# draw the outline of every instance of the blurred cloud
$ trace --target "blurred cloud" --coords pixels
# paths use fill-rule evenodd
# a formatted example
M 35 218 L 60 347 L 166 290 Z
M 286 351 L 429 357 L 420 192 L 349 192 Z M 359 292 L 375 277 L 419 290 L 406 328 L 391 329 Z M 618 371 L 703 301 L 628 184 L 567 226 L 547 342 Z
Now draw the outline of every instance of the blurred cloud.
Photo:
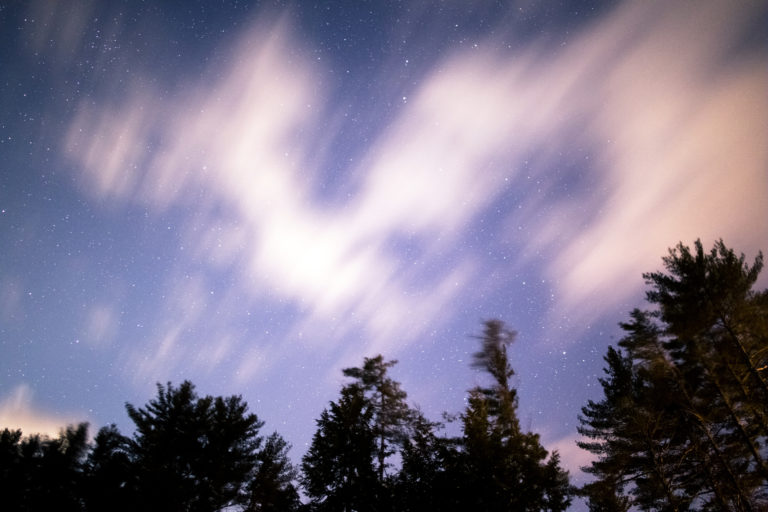
M 85 340 L 94 346 L 101 347 L 109 345 L 118 331 L 119 319 L 114 309 L 107 305 L 97 303 L 90 308 L 85 324 Z
M 103 199 L 125 200 L 133 197 L 144 173 L 143 165 L 146 161 L 150 134 L 152 129 L 153 117 L 161 113 L 161 105 L 152 103 L 152 94 L 128 102 L 124 105 L 99 109 L 86 102 L 82 102 L 70 127 L 65 145 L 68 151 L 76 155 L 88 180 L 87 185 L 96 196 Z
M 99 198 L 141 202 L 159 211 L 193 202 L 197 213 L 184 232 L 192 252 L 219 267 L 235 266 L 240 273 L 239 285 L 254 298 L 270 296 L 299 303 L 304 315 L 298 319 L 293 333 L 312 332 L 318 324 L 326 324 L 339 336 L 360 328 L 367 334 L 368 348 L 411 340 L 463 287 L 472 266 L 461 262 L 427 282 L 390 247 L 397 237 L 414 240 L 423 258 L 430 260 L 430 249 L 458 236 L 460 225 L 477 212 L 486 194 L 492 196 L 488 180 L 473 179 L 472 167 L 483 155 L 483 141 L 469 137 L 478 126 L 461 127 L 450 121 L 439 132 L 422 130 L 441 122 L 439 105 L 427 105 L 429 94 L 419 103 L 417 119 L 406 119 L 393 127 L 383 141 L 371 151 L 372 171 L 360 170 L 366 178 L 362 195 L 333 209 L 312 202 L 312 181 L 319 172 L 310 155 L 314 141 L 322 138 L 316 118 L 325 107 L 312 68 L 292 47 L 285 25 L 270 30 L 256 29 L 243 40 L 231 67 L 215 85 L 189 89 L 187 96 L 168 103 L 148 89 L 137 89 L 132 97 L 113 105 L 83 106 L 69 128 L 65 142 L 70 155 L 79 163 L 90 192 Z M 138 380 L 167 365 L 174 356 L 179 330 L 198 321 L 191 304 L 205 304 L 205 292 L 198 288 L 171 291 L 168 296 L 186 302 L 178 307 L 168 305 L 171 328 L 151 350 L 133 354 Z M 251 374 L 263 356 L 245 359 L 242 374 Z M 438 185 L 432 183 L 435 171 L 442 174 Z M 422 199 L 426 188 L 432 191 L 430 201 Z M 453 144 L 453 151 L 444 151 L 445 144 Z M 407 140 L 407 148 L 395 149 Z
M 545 278 L 556 285 L 553 314 L 566 319 L 571 326 L 584 326 L 625 301 L 635 301 L 642 284 L 641 274 L 659 267 L 661 257 L 680 240 L 689 244 L 699 237 L 707 244 L 721 237 L 730 245 L 751 253 L 768 246 L 768 128 L 768 70 L 765 66 L 765 48 L 742 53 L 744 36 L 760 7 L 751 4 L 695 6 L 660 2 L 624 2 L 555 51 L 534 45 L 521 54 L 496 56 L 480 69 L 470 59 L 454 61 L 454 76 L 475 75 L 494 85 L 475 89 L 496 107 L 497 116 L 517 120 L 506 133 L 514 150 L 507 163 L 525 167 L 527 177 L 534 177 L 539 188 L 508 214 L 507 235 L 523 246 L 519 259 L 544 263 Z M 564 194 L 548 195 L 548 186 L 569 173 L 582 178 Z M 511 187 L 525 186 L 521 174 Z M 557 326 L 560 322 L 552 318 L 547 324 Z M 578 154 L 583 161 L 568 161 Z
M 0 398 L 0 427 L 12 429 L 21 429 L 24 436 L 35 434 L 40 434 L 55 437 L 64 425 L 82 421 L 82 416 L 56 414 L 36 408 L 33 402 L 33 391 L 28 385 L 22 384 L 12 388 L 5 397 Z
M 22 312 L 21 304 L 21 299 L 24 289 L 21 281 L 14 276 L 2 275 L 0 278 L 0 319 L 9 324 Z
M 627 3 L 595 27 L 554 65 L 558 75 L 579 77 L 565 106 L 577 109 L 588 105 L 591 116 L 582 128 L 586 143 L 595 148 L 592 163 L 606 192 L 604 200 L 594 206 L 600 213 L 581 229 L 569 231 L 569 222 L 555 230 L 566 237 L 548 271 L 553 278 L 559 279 L 561 306 L 573 312 L 589 299 L 604 305 L 623 300 L 641 285 L 640 273 L 657 268 L 667 248 L 681 241 L 689 244 L 699 236 L 708 244 L 720 237 L 744 251 L 756 251 L 768 241 L 768 145 L 768 96 L 768 69 L 764 65 L 765 54 L 730 59 L 725 55 L 740 44 L 738 38 L 750 20 L 751 6 L 708 5 L 703 9 L 658 3 Z M 552 216 L 559 222 L 568 218 L 572 205 L 562 205 L 565 210 Z M 589 69 L 603 69 L 599 74 L 586 74 Z
M 557 451 L 561 458 L 561 466 L 570 473 L 572 479 L 571 484 L 579 486 L 587 482 L 587 475 L 581 471 L 581 468 L 590 465 L 594 458 L 591 453 L 578 447 L 576 443 L 583 439 L 577 434 L 570 434 L 559 439 L 549 442 L 544 443 L 547 449 L 551 451 Z
M 174 274 L 166 280 L 167 298 L 157 319 L 150 320 L 158 323 L 153 331 L 159 334 L 155 337 L 136 340 L 135 344 L 123 347 L 123 359 L 126 363 L 126 373 L 136 385 L 151 383 L 159 376 L 174 370 L 197 370 L 205 373 L 226 355 L 228 346 L 224 337 L 207 339 L 205 337 L 210 331 L 204 327 L 214 316 L 210 288 L 203 275 L 182 275 Z M 200 332 L 196 344 L 186 335 L 197 327 Z M 213 351 L 211 345 L 217 345 Z
M 27 16 L 25 20 L 31 30 L 30 49 L 36 52 L 53 51 L 55 56 L 53 63 L 57 66 L 63 66 L 75 59 L 78 51 L 82 46 L 88 24 L 92 21 L 95 7 L 93 0 L 84 0 L 74 3 L 55 3 L 36 1 L 27 3 Z
M 728 243 L 750 251 L 768 242 L 768 123 L 767 73 L 762 54 L 725 59 L 751 14 L 751 6 L 624 3 L 558 49 L 535 43 L 514 52 L 477 49 L 448 53 L 407 98 L 356 167 L 348 198 L 328 205 L 313 199 L 322 171 L 315 155 L 331 153 L 325 120 L 337 118 L 315 62 L 310 62 L 285 21 L 258 22 L 243 36 L 230 61 L 174 97 L 160 94 L 138 78 L 127 97 L 113 98 L 110 104 L 82 103 L 65 136 L 65 145 L 90 193 L 103 200 L 139 202 L 156 212 L 195 206 L 183 231 L 190 253 L 220 269 L 235 269 L 237 292 L 254 300 L 265 297 L 295 304 L 292 339 L 313 331 L 366 334 L 352 357 L 375 350 L 392 353 L 453 313 L 449 306 L 466 292 L 484 267 L 479 253 L 462 250 L 474 221 L 513 192 L 522 192 L 520 205 L 504 204 L 508 226 L 526 225 L 527 239 L 516 239 L 519 260 L 536 258 L 555 288 L 557 314 L 584 319 L 631 297 L 642 284 L 639 273 L 655 268 L 667 248 L 680 240 L 725 238 Z M 206 276 L 201 272 L 195 284 L 168 293 L 168 326 L 154 344 L 130 355 L 139 379 L 194 355 L 179 355 L 179 337 L 189 326 L 216 321 L 222 334 L 227 317 L 203 319 L 198 312 L 206 303 Z M 560 170 L 565 148 L 582 148 L 589 159 L 576 166 L 585 176 L 566 197 L 531 193 L 531 177 L 547 184 L 549 175 Z M 254 375 L 271 349 L 261 347 L 241 361 L 240 375 Z M 406 257 L 393 247 L 403 239 L 416 248 Z M 498 238 L 518 237 L 510 228 Z M 499 47 L 491 40 L 479 48 Z M 212 359 L 226 358 L 225 349 Z

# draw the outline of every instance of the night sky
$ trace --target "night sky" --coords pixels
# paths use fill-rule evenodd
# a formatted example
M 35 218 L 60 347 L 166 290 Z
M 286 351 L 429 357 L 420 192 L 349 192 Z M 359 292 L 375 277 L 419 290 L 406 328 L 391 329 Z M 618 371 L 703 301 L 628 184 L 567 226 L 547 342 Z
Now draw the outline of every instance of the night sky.
M 643 272 L 657 270 L 669 246 L 701 238 L 707 248 L 719 238 L 751 259 L 768 245 L 768 3 L 762 1 L 638 2 L 428 1 L 249 2 L 241 1 L 6 1 L 0 2 L 0 425 L 55 434 L 67 422 L 89 421 L 94 430 L 114 421 L 125 434 L 133 431 L 123 403 L 142 405 L 156 394 L 155 383 L 193 381 L 201 394 L 241 394 L 266 425 L 262 432 L 277 430 L 292 443 L 295 461 L 305 453 L 320 413 L 344 383 L 340 370 L 377 354 L 400 361 L 391 374 L 431 419 L 463 410 L 467 390 L 484 379 L 469 365 L 483 319 L 500 318 L 519 333 L 511 350 L 522 427 L 541 433 L 545 447 L 558 448 L 573 476 L 589 458 L 575 446 L 577 415 L 587 399 L 599 397 L 604 352 L 622 336 L 618 325 L 644 298 Z

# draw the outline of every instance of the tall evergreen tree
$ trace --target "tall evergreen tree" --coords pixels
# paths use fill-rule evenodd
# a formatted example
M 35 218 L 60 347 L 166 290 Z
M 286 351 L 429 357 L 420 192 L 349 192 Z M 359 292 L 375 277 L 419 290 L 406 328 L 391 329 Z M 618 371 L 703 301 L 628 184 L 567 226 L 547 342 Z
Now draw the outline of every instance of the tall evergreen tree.
M 315 510 L 339 512 L 364 512 L 377 510 L 376 498 L 380 493 L 378 488 L 379 484 L 373 461 L 376 453 L 376 433 L 371 427 L 374 411 L 362 388 L 356 385 L 347 385 L 342 390 L 338 402 L 330 402 L 329 408 L 323 411 L 317 422 L 317 429 L 308 452 L 302 459 L 302 482 Z
M 256 459 L 256 469 L 248 488 L 249 500 L 246 510 L 250 512 L 289 512 L 297 510 L 300 504 L 298 493 L 294 481 L 298 478 L 298 474 L 290 460 L 288 454 L 290 446 L 277 432 L 273 432 L 266 440 L 264 446 L 258 453 Z
M 517 416 L 517 393 L 509 381 L 514 374 L 508 359 L 507 348 L 514 340 L 516 333 L 505 328 L 503 322 L 492 320 L 485 323 L 480 350 L 473 355 L 473 366 L 486 372 L 491 378 L 490 386 L 473 388 L 470 392 L 467 408 L 462 416 L 463 432 L 462 446 L 464 457 L 464 508 L 483 510 L 558 511 L 566 509 L 570 503 L 572 492 L 567 473 L 559 465 L 559 457 L 555 451 L 547 461 L 548 451 L 541 445 L 538 434 L 521 430 Z
M 456 490 L 462 480 L 459 470 L 457 440 L 438 436 L 435 430 L 441 425 L 428 420 L 418 409 L 412 414 L 410 438 L 405 442 L 401 455 L 401 467 L 395 481 L 394 490 L 394 510 L 412 512 L 427 510 L 456 510 L 460 505 Z
M 214 511 L 247 502 L 246 486 L 254 468 L 257 453 L 262 439 L 257 435 L 263 423 L 255 415 L 247 413 L 247 405 L 240 396 L 222 397 L 198 397 L 193 384 L 186 380 L 178 387 L 158 385 L 158 395 L 143 408 L 136 408 L 130 404 L 125 405 L 129 415 L 136 425 L 136 431 L 131 444 L 139 473 L 138 484 L 142 510 Z
M 768 379 L 768 341 L 766 291 L 756 293 L 752 289 L 763 266 L 762 253 L 757 256 L 752 266 L 747 265 L 743 254 L 739 257 L 720 240 L 708 254 L 704 252 L 701 242 L 697 240 L 693 251 L 680 244 L 663 260 L 668 273 L 657 272 L 645 274 L 646 283 L 652 287 L 647 296 L 650 303 L 659 306 L 654 315 L 664 325 L 665 345 L 694 390 L 717 401 L 730 434 L 751 456 L 755 471 L 764 479 L 768 479 L 768 467 L 765 450 L 761 451 L 757 438 L 768 439 Z
M 379 484 L 384 485 L 387 464 L 386 459 L 397 451 L 397 447 L 402 446 L 407 438 L 412 412 L 406 403 L 407 393 L 400 388 L 400 383 L 387 376 L 388 369 L 395 365 L 397 360 L 384 361 L 382 354 L 371 358 L 364 358 L 364 363 L 362 367 L 347 368 L 343 370 L 343 375 L 355 379 L 353 385 L 362 389 L 372 409 L 372 429 L 376 438 L 376 466 Z
M 583 411 L 581 433 L 593 440 L 580 445 L 599 456 L 587 470 L 598 478 L 583 490 L 594 504 L 612 494 L 644 510 L 685 510 L 691 506 L 708 510 L 759 510 L 768 505 L 766 461 L 766 398 L 764 364 L 768 344 L 765 293 L 751 290 L 762 267 L 762 254 L 749 266 L 720 240 L 708 255 L 698 240 L 693 251 L 680 243 L 663 261 L 667 271 L 643 274 L 650 289 L 646 296 L 653 309 L 633 311 L 629 322 L 621 325 L 627 334 L 619 344 L 626 352 L 624 356 L 612 348 L 606 357 L 608 378 L 601 380 L 605 396 L 600 402 L 590 401 Z
M 686 440 L 687 422 L 678 413 L 677 394 L 668 391 L 677 384 L 665 374 L 663 361 L 658 361 L 653 373 L 633 365 L 633 359 L 610 347 L 605 359 L 608 365 L 606 370 L 607 377 L 600 380 L 605 396 L 602 402 L 590 401 L 582 411 L 580 433 L 593 441 L 578 443 L 582 447 L 600 456 L 586 471 L 597 476 L 596 481 L 585 486 L 583 492 L 590 500 L 590 510 L 625 510 L 631 505 L 647 510 L 687 510 L 691 498 L 685 491 L 685 480 L 691 477 L 693 457 Z

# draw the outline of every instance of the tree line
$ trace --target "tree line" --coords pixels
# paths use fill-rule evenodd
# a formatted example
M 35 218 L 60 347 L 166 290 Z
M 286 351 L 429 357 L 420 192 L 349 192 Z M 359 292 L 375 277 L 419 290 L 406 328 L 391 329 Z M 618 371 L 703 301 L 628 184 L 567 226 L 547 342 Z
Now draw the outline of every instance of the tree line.
M 489 321 L 481 338 L 481 348 L 474 356 L 474 365 L 488 373 L 489 385 L 470 390 L 467 409 L 456 419 L 463 425 L 463 436 L 454 438 L 438 436 L 439 423 L 428 420 L 419 409 L 408 405 L 406 392 L 387 373 L 397 361 L 386 361 L 381 355 L 365 359 L 362 366 L 342 370 L 349 381 L 319 416 L 313 442 L 297 467 L 288 456 L 289 445 L 276 431 L 265 438 L 259 434 L 263 424 L 239 396 L 221 397 L 199 396 L 192 383 L 157 385 L 157 395 L 143 407 L 125 405 L 136 432 L 127 438 L 113 425 L 101 428 L 89 444 L 86 423 L 66 428 L 56 439 L 35 435 L 23 438 L 21 431 L 5 429 L 0 435 L 0 492 L 9 510 L 32 511 L 51 509 L 66 511 L 100 510 L 215 511 L 219 510 L 278 511 L 508 510 L 566 510 L 574 491 L 556 453 L 549 454 L 539 442 L 539 435 L 521 430 L 516 414 L 517 396 L 508 379 L 514 374 L 505 351 L 515 336 L 498 321 Z M 300 487 L 306 499 L 300 500 Z
M 58 437 L 24 436 L 18 429 L 0 432 L 0 494 L 8 510 L 283 511 L 565 511 L 576 496 L 584 497 L 591 511 L 668 510 L 768 510 L 768 385 L 768 291 L 752 290 L 763 265 L 761 253 L 751 266 L 720 241 L 707 254 L 698 240 L 692 249 L 680 244 L 663 260 L 666 271 L 646 274 L 648 310 L 634 310 L 622 327 L 627 335 L 607 351 L 602 400 L 590 400 L 580 414 L 581 447 L 593 453 L 594 461 L 583 469 L 594 478 L 579 489 L 572 485 L 556 451 L 547 452 L 536 433 L 522 429 L 517 416 L 518 400 L 507 350 L 516 335 L 499 320 L 485 321 L 471 365 L 485 373 L 485 383 L 469 390 L 464 410 L 437 423 L 407 402 L 407 394 L 388 372 L 396 363 L 380 355 L 364 359 L 362 366 L 343 369 L 347 382 L 319 416 L 310 447 L 296 466 L 288 456 L 290 445 L 276 432 L 262 436 L 263 423 L 239 396 L 222 397 L 200 396 L 192 383 L 157 385 L 157 395 L 142 407 L 125 405 L 136 431 L 127 437 L 113 425 L 102 427 L 90 442 L 87 423 L 65 428 Z M 440 435 L 444 421 L 459 422 L 459 436 Z

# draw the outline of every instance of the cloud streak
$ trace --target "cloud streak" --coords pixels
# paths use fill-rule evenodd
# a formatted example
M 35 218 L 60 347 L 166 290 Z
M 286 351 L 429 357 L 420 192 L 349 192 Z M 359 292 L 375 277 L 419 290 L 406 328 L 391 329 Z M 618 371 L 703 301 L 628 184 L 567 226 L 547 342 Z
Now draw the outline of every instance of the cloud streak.
M 12 429 L 21 429 L 24 436 L 36 434 L 40 434 L 55 437 L 61 429 L 65 425 L 83 421 L 82 416 L 56 414 L 40 409 L 33 404 L 33 393 L 31 388 L 24 383 L 13 388 L 5 397 L 0 400 L 0 427 Z
M 508 227 L 526 225 L 526 239 L 509 229 L 497 235 L 496 242 L 514 241 L 517 263 L 536 257 L 542 274 L 555 284 L 557 313 L 586 322 L 636 293 L 642 271 L 653 269 L 665 248 L 680 240 L 723 238 L 749 251 L 767 243 L 768 140 L 765 55 L 742 55 L 727 64 L 720 49 L 737 47 L 735 36 L 749 23 L 750 7 L 673 7 L 660 3 L 625 3 L 575 36 L 561 50 L 536 42 L 513 53 L 489 39 L 477 49 L 448 53 L 410 94 L 353 170 L 347 198 L 329 205 L 314 198 L 323 172 L 316 155 L 333 154 L 324 122 L 337 117 L 319 69 L 285 23 L 257 23 L 241 40 L 228 66 L 220 66 L 176 97 L 166 97 L 142 83 L 111 104 L 81 105 L 65 136 L 65 145 L 90 192 L 104 201 L 141 203 L 155 213 L 194 207 L 182 230 L 184 246 L 214 269 L 236 271 L 236 296 L 289 302 L 295 314 L 287 336 L 295 341 L 310 332 L 330 333 L 337 341 L 350 334 L 369 340 L 351 349 L 354 359 L 373 351 L 395 353 L 433 325 L 449 319 L 455 303 L 490 266 L 479 251 L 464 248 L 474 223 L 492 208 L 504 207 Z M 166 307 L 184 320 L 156 338 L 148 363 L 134 362 L 147 376 L 168 365 L 179 364 L 179 331 L 212 320 L 183 313 L 205 302 L 211 269 L 196 276 L 200 285 L 178 293 L 185 304 Z M 553 188 L 551 173 L 560 167 L 564 147 L 583 147 L 585 156 L 569 195 L 545 200 L 530 187 L 531 178 Z M 263 347 L 241 363 L 243 376 L 256 373 L 268 349 Z M 394 248 L 400 242 L 415 248 L 408 256 Z M 689 23 L 703 26 L 692 39 Z M 515 192 L 522 197 L 515 205 L 507 201 Z M 226 359 L 226 349 L 213 359 Z
M 640 284 L 640 273 L 657 267 L 660 253 L 680 240 L 689 243 L 699 236 L 710 241 L 720 237 L 746 250 L 755 251 L 766 244 L 768 231 L 768 150 L 763 142 L 768 136 L 768 101 L 764 93 L 768 80 L 763 54 L 742 56 L 729 61 L 725 49 L 734 48 L 751 14 L 749 8 L 725 9 L 723 5 L 699 9 L 628 3 L 596 26 L 582 43 L 563 57 L 564 65 L 556 67 L 560 76 L 580 75 L 574 87 L 578 94 L 568 103 L 590 106 L 590 120 L 584 127 L 584 135 L 595 142 L 594 164 L 606 193 L 597 217 L 566 242 L 550 267 L 550 275 L 560 277 L 562 304 L 572 310 L 586 299 L 600 297 L 607 303 L 625 298 L 632 282 Z M 601 74 L 588 75 L 584 70 L 604 68 Z M 605 56 L 606 49 L 620 48 L 621 53 Z
M 455 237 L 452 228 L 476 209 L 483 183 L 470 181 L 465 153 L 477 152 L 477 148 L 461 149 L 444 157 L 442 186 L 431 185 L 436 162 L 424 167 L 411 160 L 429 146 L 428 159 L 447 143 L 446 136 L 462 139 L 451 123 L 437 139 L 409 141 L 406 157 L 393 161 L 394 147 L 415 129 L 407 122 L 391 131 L 386 141 L 373 151 L 373 170 L 367 177 L 362 198 L 336 209 L 323 208 L 311 201 L 313 177 L 319 173 L 309 154 L 314 142 L 306 139 L 323 104 L 311 85 L 317 82 L 310 65 L 301 62 L 290 45 L 285 27 L 279 26 L 264 36 L 247 36 L 236 53 L 235 64 L 213 88 L 202 87 L 176 103 L 163 102 L 153 91 L 140 90 L 131 99 L 101 110 L 84 106 L 70 127 L 65 141 L 69 152 L 80 165 L 91 192 L 100 198 L 122 201 L 138 201 L 158 211 L 190 203 L 195 196 L 197 213 L 185 230 L 188 244 L 196 255 L 223 267 L 234 265 L 240 274 L 241 286 L 254 297 L 270 296 L 293 301 L 304 311 L 293 333 L 308 332 L 318 323 L 330 324 L 336 336 L 361 328 L 370 338 L 368 347 L 383 349 L 382 344 L 407 332 L 405 340 L 413 338 L 459 290 L 469 272 L 469 264 L 461 263 L 425 284 L 389 246 L 394 237 L 419 237 L 422 257 L 430 259 L 430 238 Z M 154 355 L 138 366 L 151 372 L 166 365 L 177 337 L 171 333 L 160 338 Z M 205 299 L 203 294 L 187 290 L 176 294 L 189 303 L 181 311 Z M 420 197 L 428 186 L 434 190 L 432 201 L 423 201 Z M 428 108 L 424 123 L 439 122 Z M 454 203 L 456 193 L 466 193 L 462 203 Z M 181 326 L 196 321 L 186 314 Z M 460 156 L 460 165 L 450 161 L 452 156 Z

